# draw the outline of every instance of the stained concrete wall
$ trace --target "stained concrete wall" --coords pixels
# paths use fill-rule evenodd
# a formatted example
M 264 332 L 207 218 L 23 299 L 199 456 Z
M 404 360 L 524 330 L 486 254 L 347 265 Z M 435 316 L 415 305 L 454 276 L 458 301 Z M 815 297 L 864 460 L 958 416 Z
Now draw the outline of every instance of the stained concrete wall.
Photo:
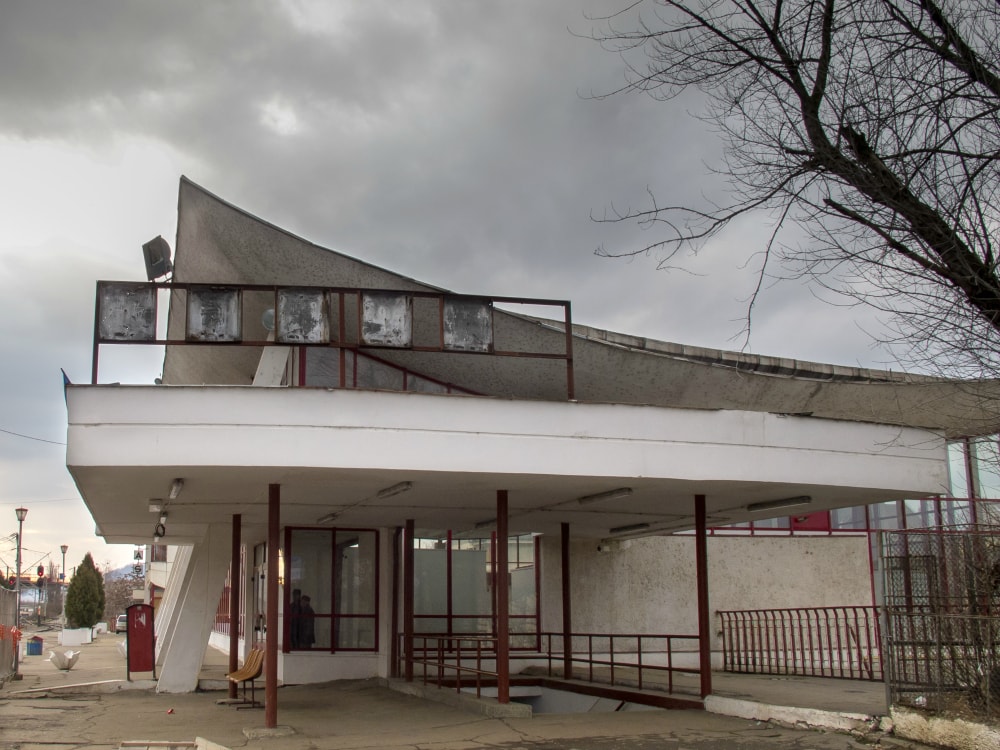
M 759 608 L 810 607 L 845 605 L 869 605 L 873 602 L 866 534 L 829 537 L 710 537 L 708 543 L 709 590 L 714 650 L 721 648 L 717 611 Z M 574 632 L 694 634 L 698 631 L 694 536 L 669 536 L 636 540 L 602 552 L 593 540 L 571 540 L 572 624 Z M 561 559 L 559 537 L 548 536 L 541 539 L 541 619 L 543 631 L 560 631 L 562 624 Z

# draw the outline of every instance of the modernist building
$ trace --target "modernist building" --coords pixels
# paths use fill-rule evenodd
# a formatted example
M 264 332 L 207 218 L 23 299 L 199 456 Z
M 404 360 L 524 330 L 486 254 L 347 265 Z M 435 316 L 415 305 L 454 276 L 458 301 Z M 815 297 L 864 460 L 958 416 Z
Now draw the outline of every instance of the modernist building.
M 949 493 L 948 440 L 997 432 L 1000 420 L 981 406 L 997 393 L 997 383 L 969 383 L 679 346 L 573 324 L 569 301 L 511 298 L 506 290 L 475 290 L 477 297 L 452 293 L 310 243 L 266 223 L 182 178 L 172 275 L 168 281 L 98 283 L 93 383 L 66 388 L 69 419 L 67 465 L 102 534 L 110 543 L 148 543 L 152 535 L 178 549 L 157 618 L 159 685 L 163 691 L 193 690 L 229 568 L 245 571 L 233 638 L 234 657 L 258 641 L 266 644 L 270 709 L 276 683 L 391 675 L 419 633 L 477 633 L 496 637 L 496 665 L 502 701 L 508 652 L 538 630 L 621 629 L 689 632 L 705 679 L 712 648 L 710 589 L 741 574 L 723 547 L 714 554 L 721 574 L 710 578 L 704 531 L 709 527 L 826 511 Z M 165 345 L 162 383 L 102 385 L 99 354 L 117 344 Z M 621 562 L 629 544 L 647 550 L 650 538 L 688 530 L 699 532 L 684 543 L 691 557 L 630 569 Z M 677 623 L 644 623 L 666 581 L 686 605 Z M 161 240 L 146 249 L 153 279 L 169 271 Z M 508 571 L 508 586 L 495 586 L 487 567 Z M 517 311 L 552 309 L 544 318 Z

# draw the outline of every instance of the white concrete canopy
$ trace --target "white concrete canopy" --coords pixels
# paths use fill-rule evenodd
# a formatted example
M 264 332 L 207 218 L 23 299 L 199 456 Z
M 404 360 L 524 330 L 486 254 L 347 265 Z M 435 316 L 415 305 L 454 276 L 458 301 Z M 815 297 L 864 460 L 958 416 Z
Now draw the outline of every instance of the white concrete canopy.
M 437 395 L 360 388 L 389 386 L 291 387 L 250 388 L 250 382 L 282 382 L 285 351 L 279 351 L 271 369 L 261 363 L 276 351 L 263 345 L 262 299 L 243 309 L 244 346 L 185 346 L 185 284 L 275 285 L 427 292 L 439 289 L 311 243 L 250 215 L 182 177 L 178 201 L 178 227 L 161 386 L 69 386 L 67 464 L 102 534 L 111 542 L 149 542 L 158 516 L 149 511 L 151 500 L 167 506 L 166 543 L 198 542 L 208 527 L 241 512 L 248 539 L 262 538 L 268 484 L 282 485 L 282 525 L 314 525 L 333 513 L 335 524 L 387 528 L 412 517 L 426 534 L 453 530 L 485 535 L 495 514 L 496 490 L 510 491 L 511 531 L 551 532 L 567 521 L 576 534 L 599 538 L 660 533 L 692 528 L 693 495 L 707 495 L 710 525 L 948 492 L 946 439 L 1000 430 L 1000 381 L 966 382 L 725 352 L 658 342 L 576 325 L 568 337 L 563 323 L 495 310 L 494 327 L 516 351 L 561 352 L 572 341 L 573 400 L 568 400 L 568 363 L 552 360 L 381 347 L 376 352 L 382 366 L 481 396 Z M 746 505 L 809 495 L 809 505 L 752 514 Z M 627 487 L 632 494 L 582 506 L 579 497 Z M 303 347 L 291 347 L 296 379 L 309 371 Z M 404 481 L 410 490 L 379 499 L 378 492 Z M 172 481 L 185 480 L 180 496 L 168 498 Z
M 946 492 L 946 446 L 942 434 L 928 430 L 743 411 L 713 411 L 646 406 L 527 401 L 411 393 L 324 389 L 191 386 L 69 386 L 67 393 L 69 416 L 67 464 L 101 532 L 111 542 L 149 541 L 160 514 L 149 510 L 154 501 L 167 512 L 165 543 L 179 544 L 202 541 L 208 527 L 242 513 L 244 528 L 264 528 L 269 483 L 281 484 L 283 526 L 312 526 L 334 513 L 336 526 L 392 528 L 413 517 L 419 530 L 430 535 L 450 529 L 482 536 L 495 515 L 496 489 L 510 490 L 511 532 L 554 532 L 562 521 L 573 524 L 574 535 L 603 538 L 664 533 L 693 527 L 693 495 L 706 494 L 710 525 Z M 809 505 L 752 514 L 747 504 L 810 496 Z M 624 487 L 632 488 L 630 495 L 580 505 L 580 497 Z M 381 499 L 378 492 L 405 481 L 410 489 Z M 177 498 L 168 498 L 176 478 L 185 480 Z M 646 527 L 615 532 L 641 523 Z

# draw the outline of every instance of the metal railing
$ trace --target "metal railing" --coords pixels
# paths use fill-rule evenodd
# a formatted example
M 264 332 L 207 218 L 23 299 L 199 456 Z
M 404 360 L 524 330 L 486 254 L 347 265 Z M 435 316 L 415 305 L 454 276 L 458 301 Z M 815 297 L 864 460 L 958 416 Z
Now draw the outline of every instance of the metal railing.
M 718 611 L 722 626 L 723 670 L 730 672 L 757 674 L 811 676 L 880 681 L 883 675 L 877 609 L 870 606 L 836 606 L 827 607 Z
M 456 692 L 461 692 L 463 686 L 475 684 L 476 696 L 480 698 L 484 677 L 488 683 L 496 684 L 497 671 L 484 668 L 483 662 L 496 659 L 497 638 L 492 637 L 468 636 L 413 635 L 413 667 L 421 667 L 423 685 L 435 684 L 438 688 L 454 685 Z M 400 636 L 400 658 L 405 661 L 405 636 Z
M 595 682 L 610 682 L 611 686 L 622 685 L 642 689 L 650 687 L 674 692 L 674 677 L 675 673 L 700 674 L 698 667 L 679 666 L 675 662 L 676 654 L 683 653 L 697 660 L 698 636 L 683 634 L 638 634 L 572 633 L 570 659 L 572 678 Z M 545 632 L 540 634 L 549 675 L 565 674 L 566 653 L 564 633 Z M 677 648 L 680 643 L 689 644 L 687 649 Z M 576 665 L 584 665 L 586 670 L 576 670 Z

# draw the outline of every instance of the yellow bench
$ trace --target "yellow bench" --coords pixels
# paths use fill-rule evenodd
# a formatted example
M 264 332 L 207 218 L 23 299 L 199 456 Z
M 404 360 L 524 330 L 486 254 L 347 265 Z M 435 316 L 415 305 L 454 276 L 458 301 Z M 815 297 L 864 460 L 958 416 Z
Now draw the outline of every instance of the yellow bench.
M 253 648 L 248 654 L 241 668 L 226 675 L 229 681 L 238 685 L 242 685 L 242 701 L 237 704 L 238 708 L 250 708 L 259 707 L 263 705 L 255 700 L 255 681 L 262 675 L 264 663 L 264 650 Z M 246 692 L 246 686 L 249 682 L 251 689 L 251 698 L 247 701 Z

